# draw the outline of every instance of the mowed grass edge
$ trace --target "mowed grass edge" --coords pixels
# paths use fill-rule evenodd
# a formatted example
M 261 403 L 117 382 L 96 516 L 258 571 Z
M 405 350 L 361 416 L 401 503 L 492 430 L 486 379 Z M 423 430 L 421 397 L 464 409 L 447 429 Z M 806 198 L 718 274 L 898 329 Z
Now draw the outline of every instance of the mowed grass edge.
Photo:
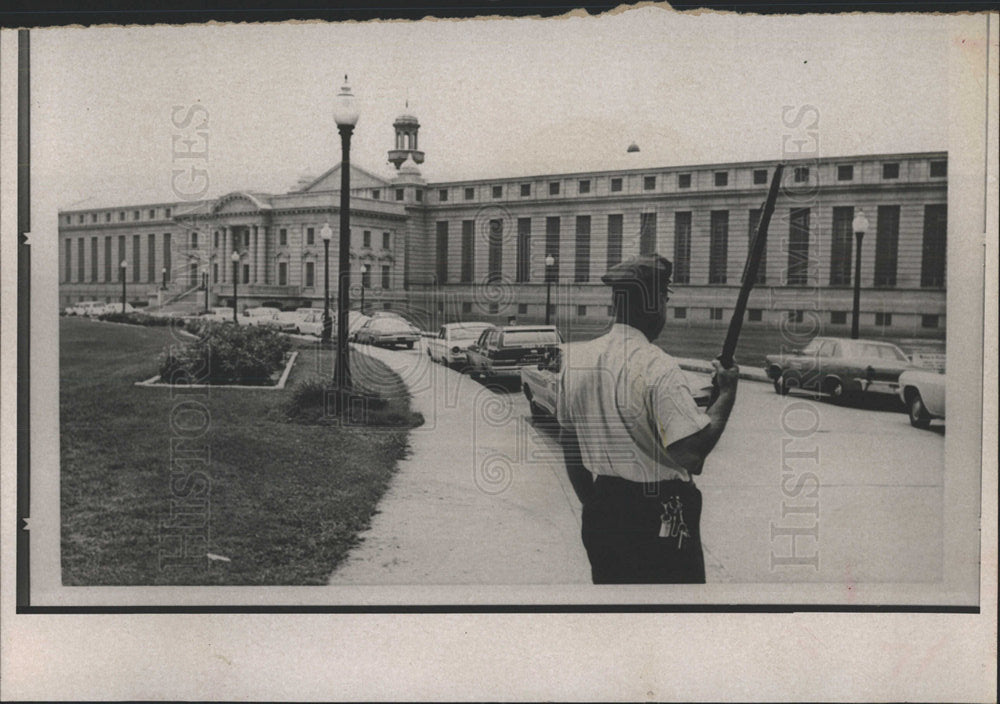
M 63 584 L 68 585 L 323 585 L 366 527 L 407 448 L 407 428 L 380 429 L 298 424 L 287 420 L 285 408 L 296 382 L 332 371 L 333 353 L 304 343 L 285 390 L 171 389 L 134 387 L 134 382 L 156 375 L 158 356 L 170 345 L 184 345 L 187 340 L 169 329 L 114 325 L 66 317 L 60 324 L 60 408 L 62 544 Z M 387 367 L 369 358 L 363 363 L 389 378 L 396 375 Z M 408 398 L 393 401 L 408 408 Z M 183 430 L 205 426 L 203 433 Z

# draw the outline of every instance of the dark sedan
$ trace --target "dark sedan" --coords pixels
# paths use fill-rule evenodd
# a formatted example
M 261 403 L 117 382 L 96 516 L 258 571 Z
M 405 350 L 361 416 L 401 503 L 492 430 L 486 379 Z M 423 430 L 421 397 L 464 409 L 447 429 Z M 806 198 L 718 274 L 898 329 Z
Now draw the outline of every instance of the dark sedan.
M 550 325 L 524 326 L 494 326 L 483 331 L 476 342 L 466 350 L 467 369 L 473 378 L 506 376 L 519 377 L 521 368 L 530 365 L 536 365 L 543 360 L 552 348 L 557 348 L 562 341 L 561 335 L 555 327 Z
M 890 343 L 860 339 L 816 337 L 804 348 L 788 354 L 767 355 L 766 373 L 773 382 L 776 392 L 783 395 L 793 388 L 818 392 L 836 402 L 867 394 L 897 394 L 900 375 L 903 371 L 914 368 L 907 356 L 896 346 Z

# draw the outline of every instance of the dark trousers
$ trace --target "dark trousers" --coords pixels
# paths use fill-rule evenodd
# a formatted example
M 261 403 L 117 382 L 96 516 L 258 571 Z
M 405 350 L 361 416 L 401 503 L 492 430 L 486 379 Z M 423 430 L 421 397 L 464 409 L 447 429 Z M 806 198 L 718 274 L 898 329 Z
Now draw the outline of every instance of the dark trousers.
M 633 482 L 614 477 L 600 475 L 596 478 L 592 493 L 583 508 L 582 537 L 592 568 L 592 577 L 595 584 L 630 583 L 705 583 L 705 569 L 700 537 L 701 493 L 693 483 L 674 480 L 649 484 Z

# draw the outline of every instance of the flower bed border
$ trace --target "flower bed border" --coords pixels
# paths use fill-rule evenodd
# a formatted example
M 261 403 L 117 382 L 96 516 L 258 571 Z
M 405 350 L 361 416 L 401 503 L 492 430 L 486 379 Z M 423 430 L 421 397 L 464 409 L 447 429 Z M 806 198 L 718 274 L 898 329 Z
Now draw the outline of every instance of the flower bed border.
M 228 384 L 172 384 L 161 382 L 159 374 L 144 381 L 134 382 L 135 386 L 151 388 L 167 388 L 176 387 L 191 388 L 224 389 L 265 390 L 280 390 L 284 389 L 291 370 L 299 352 L 296 350 L 291 353 L 277 384 L 273 385 L 250 385 Z

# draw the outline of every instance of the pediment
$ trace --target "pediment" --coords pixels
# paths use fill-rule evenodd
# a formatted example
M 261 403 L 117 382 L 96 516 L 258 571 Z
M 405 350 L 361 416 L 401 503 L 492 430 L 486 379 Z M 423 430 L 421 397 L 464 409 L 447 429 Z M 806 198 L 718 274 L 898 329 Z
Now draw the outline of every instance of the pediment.
M 341 164 L 338 164 L 300 190 L 303 192 L 339 191 L 341 183 Z M 351 163 L 350 184 L 352 190 L 362 188 L 379 188 L 389 186 L 389 181 Z

